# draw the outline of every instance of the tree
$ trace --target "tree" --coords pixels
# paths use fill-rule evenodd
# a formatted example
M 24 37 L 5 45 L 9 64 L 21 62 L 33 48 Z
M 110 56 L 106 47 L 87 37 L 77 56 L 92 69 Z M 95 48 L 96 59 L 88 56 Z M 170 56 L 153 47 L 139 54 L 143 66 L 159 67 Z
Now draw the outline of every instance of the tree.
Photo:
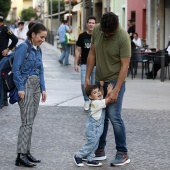
M 11 7 L 11 0 L 0 0 L 0 13 L 1 11 L 4 15 L 4 18 L 6 18 Z
M 29 21 L 31 17 L 34 17 L 36 20 L 38 18 L 36 13 L 35 9 L 34 9 L 31 7 L 30 7 L 27 9 L 22 10 L 21 15 L 21 17 L 23 21 Z

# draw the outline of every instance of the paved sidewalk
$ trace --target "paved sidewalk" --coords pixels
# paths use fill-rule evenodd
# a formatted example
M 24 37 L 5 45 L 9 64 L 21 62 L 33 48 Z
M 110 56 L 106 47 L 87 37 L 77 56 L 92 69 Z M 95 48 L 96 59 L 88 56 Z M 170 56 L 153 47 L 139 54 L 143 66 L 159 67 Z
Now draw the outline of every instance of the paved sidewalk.
M 74 72 L 74 59 L 72 55 L 69 58 L 71 65 L 69 66 L 63 66 L 58 63 L 60 52 L 56 48 L 46 43 L 42 45 L 43 57 L 45 69 L 45 74 L 47 90 L 48 98 L 47 102 L 42 105 L 61 106 L 83 106 L 83 100 L 81 90 L 80 73 Z M 132 80 L 130 76 L 126 78 L 126 90 L 123 104 L 123 108 L 130 109 L 156 110 L 170 110 L 170 80 L 165 79 L 165 83 L 160 81 L 159 76 L 154 80 L 149 80 L 145 78 L 142 81 L 140 72 L 137 77 Z
M 79 168 L 74 164 L 73 157 L 74 155 L 86 141 L 84 134 L 84 129 L 86 120 L 88 113 L 83 110 L 83 102 L 80 85 L 80 74 L 75 72 L 73 68 L 73 57 L 70 55 L 70 60 L 71 66 L 66 67 L 62 66 L 57 62 L 60 54 L 54 47 L 46 43 L 44 43 L 42 47 L 45 70 L 45 76 L 48 98 L 46 103 L 41 105 L 33 127 L 32 148 L 32 154 L 43 161 L 32 169 L 41 170 L 76 170 L 80 169 L 87 170 L 170 170 L 170 120 L 170 100 L 169 79 L 161 83 L 159 79 L 155 80 L 141 80 L 140 76 L 133 80 L 129 77 L 126 84 L 126 91 L 124 99 L 122 115 L 125 123 L 127 135 L 127 144 L 131 161 L 131 163 L 122 167 L 110 167 L 110 161 L 114 158 L 116 151 L 112 127 L 110 124 L 107 139 L 106 155 L 108 159 L 102 162 L 103 166 L 99 168 L 89 168 L 86 164 L 84 168 Z M 16 156 L 16 149 L 17 137 L 20 124 L 20 117 L 18 105 L 16 104 L 8 107 L 3 107 L 0 111 L 0 170 L 17 170 L 28 169 L 30 168 L 16 167 L 14 164 Z

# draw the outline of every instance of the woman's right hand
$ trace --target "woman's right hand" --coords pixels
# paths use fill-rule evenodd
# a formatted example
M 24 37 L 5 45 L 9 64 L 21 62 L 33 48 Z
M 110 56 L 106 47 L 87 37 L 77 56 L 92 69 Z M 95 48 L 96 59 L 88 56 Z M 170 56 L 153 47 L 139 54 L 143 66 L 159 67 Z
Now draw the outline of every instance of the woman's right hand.
M 19 94 L 20 99 L 24 99 L 25 95 L 25 92 L 23 91 L 18 91 L 18 96 Z

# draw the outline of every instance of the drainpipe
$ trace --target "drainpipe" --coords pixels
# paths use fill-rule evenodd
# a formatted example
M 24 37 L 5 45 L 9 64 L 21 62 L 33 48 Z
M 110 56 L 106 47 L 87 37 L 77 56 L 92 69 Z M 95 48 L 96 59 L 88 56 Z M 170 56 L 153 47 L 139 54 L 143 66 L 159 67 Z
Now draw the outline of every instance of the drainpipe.
M 151 37 L 150 32 L 151 34 L 150 30 L 151 31 L 150 27 L 151 29 L 151 0 L 148 0 L 148 6 L 147 4 L 148 7 L 147 12 L 148 10 L 147 15 L 147 19 L 148 17 L 147 24 L 147 29 L 148 31 L 147 36 L 148 42 L 147 43 L 150 47 Z
M 89 13 L 89 16 L 91 16 L 91 4 L 92 6 L 91 0 L 89 0 L 88 5 L 89 3 L 89 11 L 88 9 Z
M 107 0 L 107 12 L 110 12 L 110 0 Z
M 53 17 L 52 16 L 53 12 L 52 14 L 53 7 L 52 0 L 51 1 L 50 5 L 51 17 L 51 34 L 52 32 L 52 19 Z
M 71 0 L 69 0 L 69 27 L 71 24 Z
M 86 29 L 86 7 L 85 9 L 86 5 L 86 1 L 84 0 L 83 0 L 83 33 Z

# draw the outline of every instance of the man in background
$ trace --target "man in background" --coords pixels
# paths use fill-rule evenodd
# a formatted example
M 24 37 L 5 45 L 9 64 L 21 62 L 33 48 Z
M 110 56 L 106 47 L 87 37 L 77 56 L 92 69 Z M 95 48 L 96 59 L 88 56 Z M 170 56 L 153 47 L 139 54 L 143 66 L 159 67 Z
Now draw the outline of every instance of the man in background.
M 72 32 L 72 27 L 68 25 L 68 21 L 67 20 L 63 20 L 62 23 L 58 29 L 57 33 L 59 36 L 59 40 L 61 44 L 63 50 L 62 51 L 61 56 L 60 54 L 60 59 L 58 60 L 60 64 L 62 64 L 66 66 L 70 65 L 69 61 L 70 45 L 71 44 L 66 44 L 66 39 L 65 35 L 67 32 L 70 33 Z
M 80 63 L 81 67 L 81 87 L 84 99 L 84 109 L 85 111 L 89 110 L 89 99 L 86 94 L 84 88 L 85 77 L 86 71 L 86 67 L 87 59 L 91 44 L 91 40 L 92 32 L 94 28 L 96 22 L 96 18 L 94 16 L 90 16 L 87 20 L 86 27 L 87 27 L 87 31 L 84 32 L 79 35 L 78 40 L 76 44 L 75 56 L 74 61 L 74 68 L 76 72 L 79 72 L 79 67 L 78 63 Z M 94 67 L 90 77 L 91 83 L 92 85 L 95 84 L 95 70 L 96 68 Z
M 128 31 L 127 31 L 131 39 L 132 41 L 133 39 L 133 35 L 135 32 L 135 26 L 133 20 L 129 19 L 131 20 L 128 20 Z
M 4 16 L 1 12 L 0 15 L 0 61 L 3 57 L 7 56 L 9 51 L 13 49 L 16 45 L 18 41 L 18 39 L 8 27 L 4 25 L 3 20 L 4 22 Z M 7 94 L 8 93 L 4 91 L 4 106 L 8 106 Z M 12 42 L 9 44 L 9 39 L 11 39 Z M 9 45 L 8 47 L 8 43 Z

